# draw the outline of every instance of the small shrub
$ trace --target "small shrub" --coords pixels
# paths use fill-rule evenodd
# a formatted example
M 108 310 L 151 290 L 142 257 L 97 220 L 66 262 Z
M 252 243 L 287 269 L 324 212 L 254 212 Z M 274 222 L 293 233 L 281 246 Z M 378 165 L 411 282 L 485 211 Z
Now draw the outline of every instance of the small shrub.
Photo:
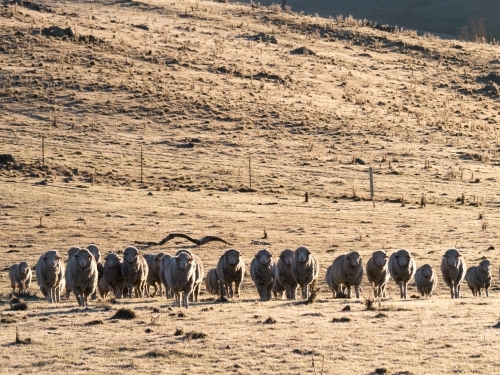
M 11 310 L 16 311 L 23 311 L 28 309 L 28 305 L 24 302 L 20 302 L 11 305 Z
M 126 308 L 121 308 L 113 315 L 112 319 L 127 319 L 127 320 L 136 318 L 137 314 L 133 310 Z
M 176 329 L 175 334 L 174 332 L 174 336 L 180 336 L 184 335 L 184 333 L 183 329 Z
M 276 323 L 276 319 L 272 318 L 273 317 L 269 317 L 262 323 L 265 324 L 274 324 Z

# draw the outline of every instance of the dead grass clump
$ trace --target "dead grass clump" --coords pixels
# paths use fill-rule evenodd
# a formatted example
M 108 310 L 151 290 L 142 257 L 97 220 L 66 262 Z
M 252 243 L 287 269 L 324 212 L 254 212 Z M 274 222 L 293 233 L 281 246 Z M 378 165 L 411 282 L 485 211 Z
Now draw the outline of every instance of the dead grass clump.
M 142 356 L 142 357 L 149 358 L 168 358 L 169 356 L 169 352 L 166 352 L 162 350 L 156 349 L 152 349 L 154 350 L 149 351 L 143 355 Z
M 175 333 L 174 331 L 174 336 L 183 336 L 184 334 L 184 333 L 183 329 L 176 329 Z
M 268 317 L 264 322 L 263 320 L 263 324 L 274 324 L 276 323 L 276 319 L 272 318 L 273 317 Z
M 187 332 L 185 336 L 187 340 L 205 339 L 207 336 L 208 335 L 202 332 L 190 331 L 192 332 Z
M 323 317 L 325 316 L 321 313 L 317 312 L 318 313 L 307 313 L 300 315 L 302 316 L 306 316 L 319 317 Z
M 391 311 L 395 312 L 402 311 L 411 311 L 412 309 L 402 307 L 398 307 L 391 305 L 388 306 L 380 307 L 376 310 L 386 312 Z
M 0 319 L 0 321 L 1 324 L 8 324 L 17 323 L 18 320 L 16 318 L 9 316 L 7 316 Z
M 14 311 L 23 311 L 28 309 L 28 305 L 24 302 L 20 302 L 11 305 L 11 310 Z
M 311 350 L 295 349 L 291 352 L 294 354 L 302 355 L 307 356 L 314 355 L 315 353 L 315 352 Z
M 182 312 L 180 312 L 176 315 L 180 318 L 185 318 L 186 316 L 186 314 L 185 313 L 181 311 Z
M 23 344 L 28 344 L 32 343 L 31 337 L 24 340 L 21 339 L 20 336 L 19 328 L 17 326 L 16 329 L 16 334 L 15 343 L 16 345 Z
M 342 317 L 340 318 L 333 318 L 332 321 L 334 323 L 343 323 L 350 322 L 351 320 L 351 318 L 347 317 Z
M 340 311 L 345 312 L 350 312 L 351 310 L 351 309 L 350 305 L 347 305 Z
M 382 312 L 374 316 L 374 318 L 387 318 L 388 316 L 388 315 Z
M 126 308 L 121 308 L 113 315 L 112 319 L 125 319 L 127 320 L 136 318 L 137 316 L 136 312 L 130 309 Z
M 92 326 L 97 325 L 104 324 L 103 320 L 99 319 L 95 320 L 93 320 L 88 322 L 83 325 L 85 326 Z

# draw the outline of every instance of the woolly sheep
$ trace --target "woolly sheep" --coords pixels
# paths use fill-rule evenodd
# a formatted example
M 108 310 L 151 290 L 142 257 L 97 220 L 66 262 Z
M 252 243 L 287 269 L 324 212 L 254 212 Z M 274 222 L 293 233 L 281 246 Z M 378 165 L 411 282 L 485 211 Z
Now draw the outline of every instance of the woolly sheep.
M 102 298 L 106 298 L 108 293 L 112 292 L 116 298 L 122 298 L 123 293 L 124 281 L 121 271 L 122 263 L 122 258 L 119 257 L 117 253 L 111 252 L 106 255 L 104 259 L 103 276 L 98 282 L 98 287 L 99 293 Z
M 327 271 L 326 282 L 333 292 L 335 297 L 341 293 L 345 294 L 347 290 L 347 298 L 351 298 L 351 287 L 354 286 L 356 295 L 356 298 L 359 298 L 359 287 L 362 281 L 363 275 L 363 271 L 362 260 L 358 252 L 354 251 L 347 254 L 341 255 L 335 259 Z
M 466 267 L 465 260 L 457 249 L 452 248 L 447 250 L 444 255 L 442 259 L 441 266 L 441 271 L 444 283 L 450 288 L 451 298 L 460 298 L 460 287 L 461 283 L 465 276 L 466 272 Z
M 172 291 L 179 308 L 182 306 L 188 308 L 188 298 L 194 289 L 196 278 L 196 262 L 193 256 L 186 252 L 180 252 L 178 255 L 174 256 L 169 260 L 165 274 L 165 278 L 169 287 Z
M 245 270 L 245 264 L 241 257 L 241 253 L 235 249 L 229 249 L 220 258 L 217 265 L 217 274 L 221 283 L 221 296 L 225 296 L 226 294 L 231 298 L 234 296 L 239 299 L 240 293 L 240 286 L 243 281 Z M 234 284 L 234 295 L 233 292 L 233 282 Z
M 123 279 L 128 292 L 128 298 L 132 298 L 132 291 L 134 290 L 136 298 L 144 296 L 145 289 L 148 272 L 148 266 L 146 261 L 143 256 L 140 255 L 136 247 L 131 246 L 124 249 L 123 262 L 121 268 Z
M 168 285 L 166 281 L 165 275 L 167 270 L 168 261 L 170 260 L 172 256 L 168 254 L 166 254 L 161 258 L 160 263 L 160 277 L 161 283 L 162 283 L 165 290 L 165 297 L 168 298 L 172 298 L 173 296 Z
M 37 282 L 43 295 L 48 297 L 49 303 L 53 303 L 60 302 L 60 297 L 62 289 L 65 287 L 65 267 L 62 258 L 56 250 L 50 250 L 41 255 L 35 269 L 36 273 Z
M 407 298 L 407 286 L 409 282 L 413 277 L 415 273 L 416 269 L 416 265 L 415 261 L 408 251 L 404 249 L 402 249 L 390 255 L 389 264 L 389 271 L 391 276 L 395 282 L 399 285 L 401 298 Z
M 252 260 L 250 266 L 250 271 L 251 277 L 258 291 L 261 301 L 269 301 L 272 297 L 272 291 L 276 276 L 276 267 L 271 253 L 267 249 L 263 249 L 258 251 Z
M 88 308 L 88 299 L 95 291 L 97 287 L 98 279 L 97 263 L 91 252 L 87 249 L 81 249 L 74 255 L 68 263 L 66 270 L 66 279 L 67 287 L 72 290 L 75 295 L 80 306 Z
M 9 272 L 9 276 L 13 293 L 14 294 L 16 290 L 16 285 L 19 290 L 19 294 L 27 293 L 27 291 L 31 284 L 32 272 L 27 262 L 22 261 L 18 264 L 14 264 L 10 267 Z
M 366 265 L 366 273 L 368 280 L 372 286 L 375 298 L 386 298 L 386 285 L 389 280 L 390 276 L 388 269 L 388 257 L 386 252 L 380 250 L 373 252 L 371 257 L 368 261 Z
M 478 296 L 481 297 L 481 289 L 485 288 L 486 297 L 489 297 L 489 292 L 488 290 L 491 284 L 492 277 L 490 268 L 491 264 L 488 259 L 485 259 L 480 262 L 478 266 L 474 266 L 467 269 L 465 277 L 468 285 L 471 290 L 474 297 Z
M 197 302 L 200 290 L 204 275 L 204 267 L 201 258 L 195 254 L 186 249 L 182 249 L 177 251 L 176 255 L 179 255 L 182 251 L 193 257 L 196 263 L 195 276 L 195 282 L 192 293 L 189 296 L 190 302 Z
M 437 285 L 437 277 L 436 273 L 433 268 L 433 267 L 428 264 L 424 264 L 423 266 L 419 267 L 416 271 L 414 278 L 415 284 L 417 290 L 422 296 L 426 296 L 430 297 L 435 289 Z
M 100 250 L 98 246 L 94 244 L 91 244 L 86 247 L 91 253 L 94 257 L 97 265 L 98 275 L 98 280 L 102 279 L 103 273 L 103 265 L 100 261 L 101 257 Z M 97 295 L 97 291 L 92 294 L 91 299 L 95 299 Z
M 276 276 L 276 282 L 272 292 L 276 291 L 275 297 L 279 292 L 282 296 L 284 290 L 288 300 L 292 300 L 292 295 L 294 295 L 298 285 L 293 276 L 292 267 L 294 253 L 291 249 L 286 249 L 281 252 L 279 259 L 277 263 Z
M 295 280 L 302 290 L 302 299 L 309 299 L 309 287 L 313 290 L 319 273 L 319 264 L 314 255 L 310 252 L 308 248 L 304 246 L 300 246 L 295 250 L 292 265 L 292 273 Z M 292 290 L 291 300 L 296 300 L 295 290 Z
M 149 294 L 150 287 L 154 287 L 154 292 L 149 296 L 155 297 L 159 289 L 160 292 L 160 296 L 162 296 L 162 285 L 160 277 L 161 259 L 166 253 L 161 252 L 157 254 L 149 254 L 143 255 L 148 265 L 147 289 Z
M 68 261 L 67 259 L 68 263 L 70 260 L 81 248 L 76 246 L 74 246 L 70 248 L 67 253 L 68 253 Z M 71 292 L 70 288 L 66 288 L 66 298 L 69 299 L 70 297 Z
M 218 295 L 220 291 L 220 284 L 219 286 L 220 281 L 217 274 L 217 268 L 213 268 L 208 271 L 205 279 L 205 283 L 206 289 L 208 293 L 214 295 Z

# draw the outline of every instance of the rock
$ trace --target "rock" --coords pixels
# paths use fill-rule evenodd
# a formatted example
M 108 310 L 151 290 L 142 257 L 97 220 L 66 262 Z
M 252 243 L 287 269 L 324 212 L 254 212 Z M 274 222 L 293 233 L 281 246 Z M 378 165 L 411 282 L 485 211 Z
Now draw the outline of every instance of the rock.
M 365 161 L 360 158 L 356 158 L 355 161 L 356 164 L 364 165 L 366 164 Z

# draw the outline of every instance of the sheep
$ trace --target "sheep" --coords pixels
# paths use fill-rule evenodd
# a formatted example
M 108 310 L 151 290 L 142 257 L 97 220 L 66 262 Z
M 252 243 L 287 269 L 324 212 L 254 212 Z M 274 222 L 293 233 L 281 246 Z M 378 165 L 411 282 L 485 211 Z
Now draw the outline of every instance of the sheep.
M 273 288 L 273 292 L 275 292 L 275 296 L 278 294 L 283 295 L 283 291 L 285 291 L 287 300 L 292 300 L 292 292 L 294 295 L 298 285 L 293 276 L 292 267 L 294 253 L 291 249 L 286 249 L 281 252 L 279 259 L 277 263 L 277 271 L 275 287 Z
M 217 269 L 215 268 L 211 268 L 207 273 L 205 280 L 205 284 L 207 292 L 213 295 L 218 295 L 220 291 L 220 281 L 217 274 Z
M 123 279 L 128 292 L 128 298 L 132 298 L 132 292 L 134 289 L 135 297 L 143 297 L 145 290 L 146 282 L 148 274 L 148 266 L 146 261 L 143 256 L 140 255 L 136 247 L 130 246 L 124 250 L 123 262 L 121 266 L 121 270 Z
M 466 267 L 465 260 L 457 249 L 451 248 L 446 251 L 442 259 L 441 266 L 441 271 L 443 279 L 445 283 L 450 289 L 452 299 L 460 297 L 460 285 L 465 276 L 466 272 Z
M 386 285 L 389 280 L 390 276 L 388 269 L 388 257 L 385 251 L 378 250 L 374 252 L 371 257 L 368 261 L 366 267 L 366 273 L 368 280 L 372 286 L 375 298 L 386 298 Z
M 313 290 L 319 273 L 319 264 L 314 255 L 310 252 L 308 248 L 304 246 L 300 246 L 295 250 L 292 265 L 292 274 L 297 284 L 301 287 L 303 299 L 309 299 L 309 285 L 312 291 Z M 291 298 L 294 301 L 296 297 L 296 291 L 292 289 Z
M 196 263 L 195 278 L 195 282 L 192 293 L 189 296 L 190 302 L 197 302 L 200 290 L 204 275 L 204 267 L 200 257 L 194 254 L 186 249 L 182 249 L 177 251 L 176 255 L 179 255 L 182 251 L 193 257 Z
M 488 290 L 491 284 L 492 276 L 490 266 L 492 265 L 488 259 L 485 259 L 480 262 L 478 266 L 474 266 L 467 269 L 465 276 L 468 285 L 471 290 L 474 297 L 478 296 L 482 297 L 481 290 L 483 288 L 485 289 L 486 297 L 489 297 L 489 293 Z
M 276 277 L 276 266 L 274 262 L 272 254 L 266 249 L 263 249 L 257 252 L 250 265 L 250 271 L 251 277 L 255 284 L 262 302 L 270 301 L 272 297 L 272 291 Z
M 106 298 L 108 293 L 108 292 L 112 292 L 116 298 L 122 298 L 123 293 L 124 281 L 121 271 L 122 263 L 122 259 L 115 252 L 110 252 L 105 256 L 104 261 L 103 274 L 102 278 L 98 282 L 98 288 L 101 298 Z
M 161 258 L 160 263 L 160 279 L 162 284 L 165 289 L 165 297 L 168 298 L 172 298 L 173 296 L 170 290 L 166 281 L 165 274 L 167 270 L 168 261 L 170 260 L 172 256 L 168 254 L 166 254 Z
M 98 275 L 98 280 L 102 279 L 103 274 L 103 270 L 104 266 L 103 265 L 100 261 L 101 256 L 99 247 L 95 244 L 91 244 L 86 247 L 91 253 L 94 257 L 97 265 Z M 97 295 L 97 291 L 93 293 L 91 297 L 92 299 L 96 299 Z
M 169 287 L 172 291 L 175 297 L 176 303 L 180 309 L 181 305 L 188 308 L 188 297 L 194 290 L 196 278 L 196 261 L 192 255 L 188 252 L 180 252 L 178 255 L 174 256 L 169 260 L 165 273 L 165 278 Z
M 69 261 L 81 248 L 76 246 L 72 246 L 68 251 L 67 254 L 68 252 L 68 263 Z
M 39 260 L 35 268 L 37 281 L 41 291 L 44 296 L 48 297 L 49 303 L 53 303 L 60 302 L 61 291 L 65 286 L 65 267 L 61 257 L 56 250 L 49 250 L 40 256 Z
M 343 295 L 347 290 L 347 298 L 351 298 L 351 287 L 354 286 L 356 295 L 356 298 L 359 298 L 359 287 L 362 281 L 363 275 L 363 271 L 362 260 L 359 253 L 355 251 L 350 252 L 350 253 L 338 256 L 327 270 L 326 279 L 325 281 L 332 291 L 335 297 L 339 296 L 341 292 Z
M 422 296 L 426 296 L 430 297 L 435 289 L 437 285 L 437 276 L 432 266 L 428 264 L 424 264 L 423 266 L 419 267 L 416 271 L 414 279 L 417 290 Z
M 67 252 L 68 253 L 68 257 L 67 261 L 69 262 L 70 260 L 81 248 L 76 246 L 72 246 Z M 71 290 L 70 288 L 66 288 L 66 294 L 65 292 L 66 298 L 67 299 L 69 299 L 70 298 Z
M 239 299 L 240 293 L 240 286 L 243 281 L 245 270 L 245 264 L 241 257 L 241 253 L 235 249 L 229 249 L 220 258 L 217 265 L 217 274 L 220 281 L 221 291 L 221 298 L 227 294 L 231 298 L 234 296 Z M 234 284 L 234 294 L 233 291 L 233 282 Z
M 148 295 L 150 287 L 154 287 L 154 291 L 151 297 L 155 297 L 159 289 L 160 293 L 160 296 L 162 296 L 163 289 L 160 277 L 161 259 L 166 253 L 161 252 L 157 254 L 148 254 L 144 255 L 148 266 L 147 289 Z
M 394 281 L 399 285 L 401 298 L 407 298 L 407 286 L 409 282 L 413 277 L 415 273 L 416 269 L 416 265 L 415 261 L 408 251 L 404 249 L 401 249 L 391 255 L 389 261 L 389 266 L 388 266 L 390 274 Z
M 95 291 L 97 287 L 98 279 L 97 263 L 92 253 L 87 249 L 81 249 L 74 255 L 68 263 L 66 270 L 66 279 L 67 287 L 72 290 L 75 295 L 80 306 L 88 308 L 88 299 Z
M 14 296 L 16 289 L 16 285 L 19 290 L 19 294 L 25 294 L 29 288 L 31 284 L 32 272 L 27 262 L 23 261 L 18 264 L 14 264 L 10 267 L 9 272 L 9 276 L 13 292 L 12 292 Z

